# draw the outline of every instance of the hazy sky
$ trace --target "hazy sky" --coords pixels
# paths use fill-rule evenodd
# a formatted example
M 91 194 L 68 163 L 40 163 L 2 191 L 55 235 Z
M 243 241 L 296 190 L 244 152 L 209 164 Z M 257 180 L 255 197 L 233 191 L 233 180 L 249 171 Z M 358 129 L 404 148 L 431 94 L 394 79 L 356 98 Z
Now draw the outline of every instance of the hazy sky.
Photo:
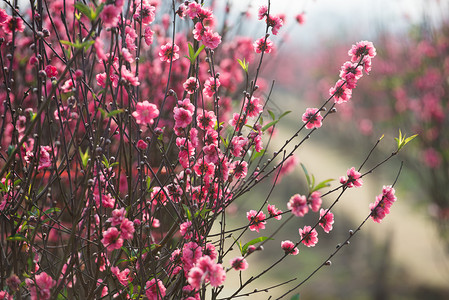
M 292 23 L 293 16 L 304 11 L 306 15 L 306 24 L 300 28 L 295 28 L 290 32 L 294 41 L 301 44 L 306 43 L 313 45 L 332 38 L 343 39 L 372 39 L 379 30 L 387 30 L 397 32 L 406 30 L 409 26 L 431 16 L 432 22 L 440 22 L 442 12 L 449 11 L 448 0 L 329 0 L 271 0 L 271 8 L 274 13 L 284 12 L 291 18 L 287 19 Z M 251 10 L 255 16 L 259 5 L 267 5 L 267 0 L 233 0 L 234 8 L 244 10 L 250 2 L 253 8 Z

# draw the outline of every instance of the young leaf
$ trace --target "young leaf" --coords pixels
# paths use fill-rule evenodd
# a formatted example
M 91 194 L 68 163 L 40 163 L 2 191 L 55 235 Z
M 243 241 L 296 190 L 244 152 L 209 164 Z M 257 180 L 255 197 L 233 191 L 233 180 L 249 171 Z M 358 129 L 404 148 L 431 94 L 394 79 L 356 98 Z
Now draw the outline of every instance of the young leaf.
M 13 235 L 7 238 L 8 241 L 27 241 L 27 239 L 24 235 L 18 234 L 14 234 L 16 235 Z
M 307 170 L 305 166 L 302 163 L 300 164 L 305 174 L 308 186 L 311 186 L 311 182 L 310 177 Z
M 88 167 L 87 166 L 87 165 L 89 158 L 89 152 L 87 148 L 85 153 L 82 152 L 81 148 L 79 148 L 79 151 L 83 167 L 84 168 Z
M 192 219 L 192 215 L 188 206 L 184 204 L 182 204 L 183 207 L 186 213 L 186 215 L 189 221 L 193 220 Z
M 242 255 L 245 255 L 249 246 L 254 245 L 258 243 L 262 242 L 269 239 L 272 240 L 274 239 L 267 237 L 259 237 L 257 238 L 252 240 L 248 242 L 243 246 L 242 251 Z
M 330 186 L 329 182 L 333 181 L 335 179 L 328 179 L 326 180 L 325 180 L 321 182 L 315 186 L 310 190 L 310 194 L 311 193 L 315 191 L 317 191 L 323 188 L 328 187 Z
M 255 152 L 251 159 L 251 161 L 252 161 L 262 156 L 263 154 L 264 156 L 265 150 L 266 149 L 263 149 L 259 152 Z
M 268 110 L 268 112 L 270 115 L 273 121 L 276 119 L 275 116 L 275 114 L 270 110 Z

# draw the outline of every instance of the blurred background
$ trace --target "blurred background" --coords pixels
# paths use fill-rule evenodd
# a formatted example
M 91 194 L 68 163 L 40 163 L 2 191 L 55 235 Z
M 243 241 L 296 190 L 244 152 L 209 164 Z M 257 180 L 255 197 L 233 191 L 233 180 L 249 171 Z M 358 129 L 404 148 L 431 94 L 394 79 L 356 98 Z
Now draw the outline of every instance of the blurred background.
M 271 2 L 272 13 L 284 14 L 284 26 L 278 36 L 269 36 L 278 47 L 276 56 L 265 61 L 263 73 L 268 85 L 272 79 L 276 81 L 269 108 L 277 113 L 292 111 L 276 129 L 275 139 L 281 146 L 292 131 L 301 126 L 301 116 L 306 107 L 316 107 L 328 98 L 328 90 L 337 82 L 340 66 L 348 59 L 347 52 L 354 43 L 363 40 L 372 41 L 378 51 L 371 73 L 360 80 L 350 102 L 338 107 L 338 113 L 330 116 L 319 130 L 298 151 L 296 156 L 319 181 L 330 178 L 337 179 L 351 166 L 359 166 L 379 137 L 385 136 L 364 170 L 376 164 L 395 150 L 399 128 L 408 136 L 419 134 L 418 138 L 406 147 L 397 158 L 364 179 L 364 187 L 348 191 L 334 210 L 335 218 L 334 230 L 328 235 L 319 232 L 320 243 L 314 248 L 300 247 L 300 255 L 291 257 L 262 279 L 268 286 L 295 277 L 300 281 L 322 263 L 339 242 L 344 241 L 350 229 L 355 229 L 369 213 L 368 206 L 381 191 L 382 187 L 393 182 L 402 160 L 404 168 L 396 186 L 398 200 L 382 223 L 368 222 L 347 248 L 332 259 L 332 265 L 321 270 L 298 290 L 301 299 L 449 299 L 449 48 L 449 1 L 388 0 L 350 0 L 278 1 Z M 294 172 L 283 179 L 276 187 L 270 202 L 284 211 L 291 195 L 306 193 L 305 175 L 298 165 Z M 250 35 L 258 36 L 264 33 L 257 19 L 257 8 L 267 1 L 232 1 L 232 11 L 246 14 L 250 21 L 243 29 Z M 280 242 L 285 239 L 295 239 L 298 235 L 298 228 L 316 222 L 314 215 L 309 218 L 298 218 L 289 223 L 272 243 L 267 244 L 264 251 L 275 257 L 279 256 Z M 259 186 L 247 202 L 240 204 L 240 212 L 255 208 L 252 204 L 265 196 L 269 187 Z M 256 254 L 249 258 L 250 268 L 263 268 L 271 263 Z M 262 234 L 267 237 L 278 221 L 271 220 Z M 331 195 L 323 200 L 323 207 L 327 208 L 335 199 Z M 299 24 L 294 18 L 301 13 L 305 23 Z M 286 288 L 276 289 L 273 295 L 281 295 Z M 242 221 L 239 213 L 234 220 L 238 224 Z M 252 297 L 268 298 L 262 293 Z

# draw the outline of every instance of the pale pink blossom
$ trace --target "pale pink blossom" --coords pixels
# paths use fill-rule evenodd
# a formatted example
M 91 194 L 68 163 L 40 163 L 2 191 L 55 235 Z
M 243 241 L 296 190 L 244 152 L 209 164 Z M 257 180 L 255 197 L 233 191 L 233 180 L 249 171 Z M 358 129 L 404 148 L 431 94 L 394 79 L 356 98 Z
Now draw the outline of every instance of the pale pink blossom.
M 321 194 L 319 191 L 313 191 L 309 197 L 309 204 L 311 208 L 314 212 L 318 212 L 318 211 L 320 208 L 322 203 Z
M 307 200 L 306 196 L 295 194 L 290 199 L 287 205 L 288 209 L 296 216 L 301 217 L 308 213 L 309 208 L 307 204 Z
M 152 280 L 146 282 L 145 291 L 145 295 L 147 296 L 148 300 L 160 300 L 164 298 L 166 294 L 166 289 L 161 280 L 153 278 Z
M 314 228 L 313 231 L 311 226 L 304 226 L 304 228 L 299 228 L 299 233 L 301 237 L 302 241 L 302 243 L 308 247 L 313 247 L 317 244 L 318 240 L 318 234 L 316 230 Z
M 320 128 L 322 126 L 322 122 L 323 118 L 317 108 L 307 108 L 305 113 L 302 116 L 302 120 L 305 124 L 306 129 Z
M 270 53 L 275 49 L 274 46 L 273 42 L 269 40 L 269 39 L 265 37 L 261 37 L 253 43 L 254 51 L 257 53 L 262 53 L 262 52 L 266 53 Z
M 198 80 L 194 77 L 190 77 L 183 83 L 183 87 L 185 91 L 189 94 L 194 94 L 197 89 L 199 88 L 199 84 Z
M 282 211 L 276 208 L 275 205 L 268 204 L 267 208 L 269 215 L 277 220 L 281 220 L 282 216 Z
M 361 173 L 357 171 L 356 171 L 354 167 L 348 169 L 347 174 L 348 177 L 347 178 L 343 176 L 341 177 L 340 178 L 340 183 L 344 185 L 349 188 L 356 187 L 360 187 L 363 185 L 363 181 L 361 178 Z
M 120 234 L 117 228 L 115 227 L 110 227 L 108 230 L 103 232 L 103 237 L 101 241 L 104 247 L 105 247 L 110 251 L 121 248 L 123 244 L 123 240 L 120 236 Z
M 249 210 L 251 211 L 247 212 L 247 219 L 250 221 L 249 228 L 251 231 L 255 231 L 259 232 L 260 229 L 265 229 L 266 220 L 265 222 L 266 217 L 264 213 L 261 211 L 258 212 L 254 210 Z
M 158 110 L 156 105 L 145 100 L 145 101 L 137 103 L 136 108 L 136 109 L 132 114 L 132 116 L 136 119 L 136 123 L 140 125 L 151 125 L 155 122 L 154 121 L 153 119 L 157 117 L 159 114 L 159 110 Z
M 179 53 L 178 55 L 179 49 L 179 47 L 175 44 L 173 45 L 169 42 L 160 47 L 159 56 L 161 61 L 165 61 L 165 62 L 169 63 L 178 59 L 179 57 Z
M 31 300 L 47 300 L 51 298 L 51 296 L 50 289 L 54 287 L 56 285 L 56 281 L 46 273 L 44 272 L 43 272 L 35 276 L 35 280 L 34 280 L 27 278 L 25 281 L 30 292 L 31 298 Z
M 120 225 L 121 237 L 126 240 L 129 240 L 133 238 L 134 230 L 135 232 L 134 224 L 133 222 L 126 218 L 125 218 Z
M 334 214 L 327 210 L 324 210 L 322 207 L 320 210 L 320 215 L 319 224 L 327 234 L 328 233 L 333 229 L 334 218 Z
M 248 268 L 248 264 L 244 257 L 237 257 L 230 260 L 230 263 L 233 269 L 237 271 L 242 271 L 247 269 Z
M 297 247 L 295 247 L 295 244 L 289 240 L 286 240 L 281 242 L 281 248 L 284 250 L 285 254 L 296 255 L 300 252 L 299 251 Z

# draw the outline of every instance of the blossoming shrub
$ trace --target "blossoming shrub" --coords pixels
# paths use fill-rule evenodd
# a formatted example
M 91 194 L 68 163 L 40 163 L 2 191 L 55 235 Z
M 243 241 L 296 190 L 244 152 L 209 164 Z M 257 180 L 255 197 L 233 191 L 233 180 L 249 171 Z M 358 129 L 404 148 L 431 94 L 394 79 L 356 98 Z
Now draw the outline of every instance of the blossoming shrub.
M 318 241 L 319 224 L 327 234 L 332 230 L 335 215 L 330 211 L 348 188 L 361 186 L 363 177 L 396 154 L 402 146 L 375 167 L 363 173 L 353 167 L 334 189 L 323 194 L 330 181 L 316 182 L 303 165 L 309 189 L 293 196 L 286 204 L 284 212 L 264 200 L 246 213 L 247 225 L 241 228 L 232 228 L 226 223 L 228 206 L 239 202 L 257 184 L 273 177 L 272 186 L 297 163 L 292 153 L 322 125 L 328 115 L 337 112 L 336 107 L 349 101 L 357 81 L 371 70 L 371 61 L 377 53 L 372 43 L 364 41 L 355 44 L 349 52 L 349 61 L 344 64 L 337 82 L 320 108 L 308 108 L 286 144 L 274 152 L 267 149 L 274 127 L 286 113 L 278 116 L 267 109 L 271 91 L 258 85 L 260 67 L 265 56 L 271 54 L 275 44 L 267 38 L 282 31 L 283 17 L 270 13 L 270 5 L 259 8 L 258 17 L 265 31 L 262 38 L 236 37 L 225 43 L 226 26 L 219 31 L 218 21 L 210 8 L 194 1 L 168 4 L 153 0 L 84 2 L 37 1 L 30 7 L 20 10 L 7 2 L 7 9 L 0 9 L 2 101 L 0 184 L 1 204 L 0 296 L 5 299 L 27 297 L 34 299 L 66 298 L 89 299 L 97 298 L 152 299 L 217 299 L 221 297 L 227 276 L 237 276 L 238 271 L 243 278 L 228 298 L 246 295 L 244 289 L 270 270 L 249 276 L 251 269 L 246 258 L 262 251 L 262 245 L 274 239 L 276 235 L 247 240 L 247 230 L 261 233 L 266 226 L 278 226 L 310 212 L 317 213 L 317 224 L 301 225 L 298 235 L 277 243 L 280 255 L 272 264 L 272 268 L 290 255 L 298 255 L 300 243 L 312 248 Z M 393 187 L 385 187 L 383 192 L 366 212 L 378 223 L 388 213 L 395 199 Z M 335 199 L 326 209 L 322 208 L 324 196 L 336 195 Z M 240 255 L 231 257 L 230 249 L 239 248 Z M 302 284 L 294 284 L 286 295 Z M 289 144 L 294 145 L 293 151 L 285 150 Z M 330 263 L 326 259 L 319 268 Z
M 449 243 L 449 191 L 447 183 L 449 179 L 449 132 L 447 128 L 449 120 L 449 108 L 448 104 L 449 90 L 449 50 L 447 13 L 443 13 L 440 21 L 432 20 L 432 16 L 421 24 L 411 26 L 408 33 L 396 34 L 385 32 L 378 39 L 378 45 L 382 45 L 377 60 L 375 75 L 372 79 L 364 81 L 358 88 L 364 96 L 363 101 L 355 101 L 342 111 L 349 123 L 344 123 L 342 130 L 346 131 L 349 126 L 357 128 L 361 134 L 370 137 L 379 133 L 378 127 L 396 134 L 398 125 L 420 134 L 414 149 L 405 156 L 411 174 L 415 175 L 412 180 L 420 181 L 418 185 L 410 184 L 406 188 L 418 187 L 415 191 L 419 205 L 425 204 L 430 215 L 437 225 L 444 240 Z M 322 65 L 317 65 L 321 70 L 330 63 L 322 57 Z M 332 80 L 334 74 L 328 73 L 328 79 Z M 444 4 L 436 4 L 442 8 Z M 446 12 L 445 8 L 440 10 Z

